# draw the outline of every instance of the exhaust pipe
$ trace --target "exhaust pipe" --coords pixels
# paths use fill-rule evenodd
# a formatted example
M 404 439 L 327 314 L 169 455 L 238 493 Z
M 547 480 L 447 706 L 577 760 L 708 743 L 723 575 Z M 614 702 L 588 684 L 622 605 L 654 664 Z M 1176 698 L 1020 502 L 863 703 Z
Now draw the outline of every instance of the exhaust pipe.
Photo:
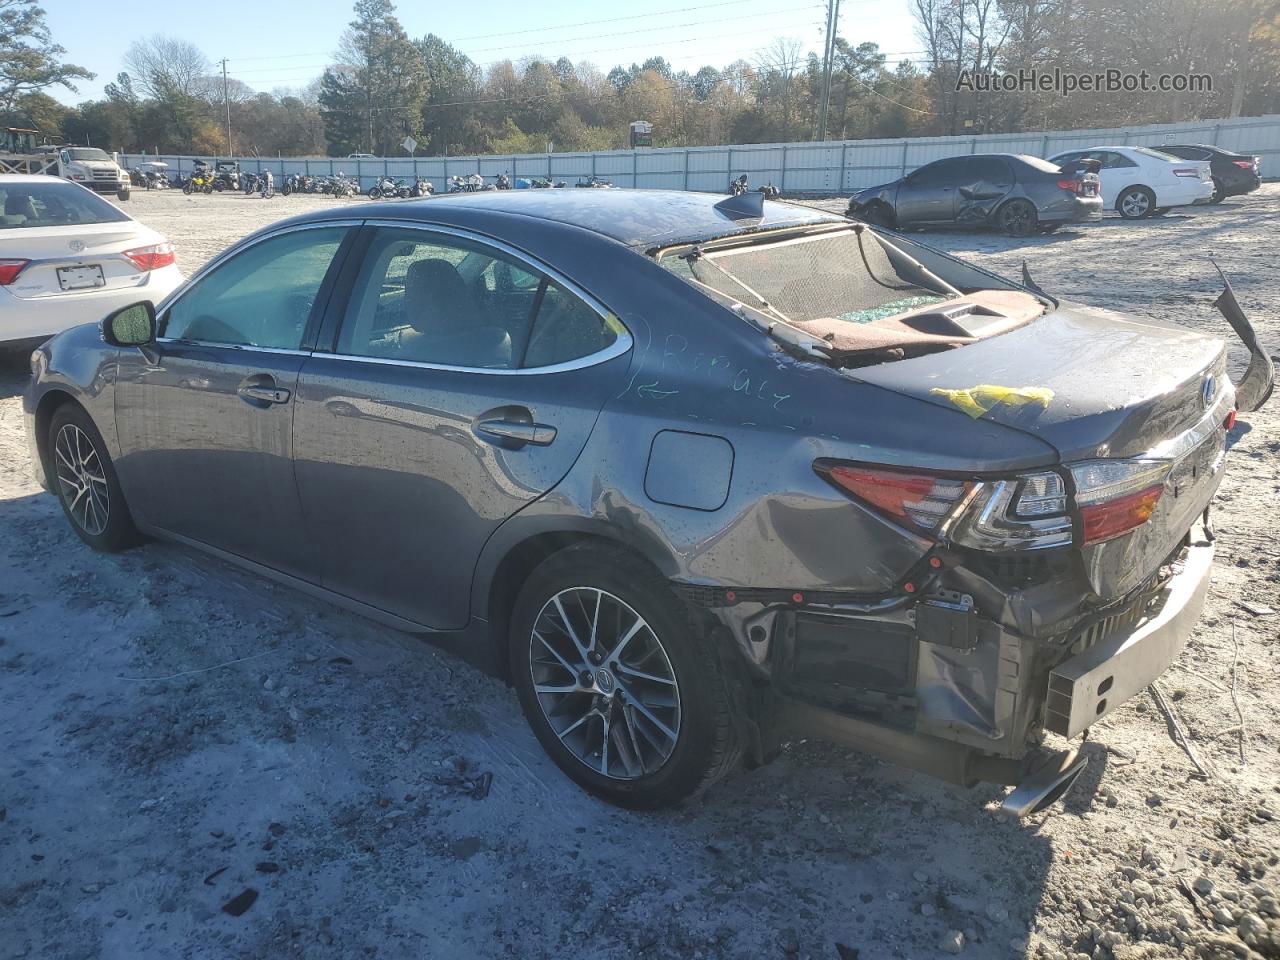
M 1003 814 L 1020 818 L 1039 812 L 1063 797 L 1088 765 L 1088 759 L 1074 750 L 1054 752 L 1040 751 L 1020 760 L 984 755 L 969 747 L 950 741 L 891 728 L 824 708 L 791 699 L 778 703 L 771 731 L 778 742 L 791 736 L 813 737 L 866 752 L 881 759 L 961 786 L 972 787 L 980 781 L 1014 786 L 999 808 Z
M 1018 783 L 1001 804 L 1000 811 L 1010 817 L 1021 818 L 1040 812 L 1055 802 L 1066 793 L 1088 766 L 1088 758 L 1071 749 L 1051 754 Z

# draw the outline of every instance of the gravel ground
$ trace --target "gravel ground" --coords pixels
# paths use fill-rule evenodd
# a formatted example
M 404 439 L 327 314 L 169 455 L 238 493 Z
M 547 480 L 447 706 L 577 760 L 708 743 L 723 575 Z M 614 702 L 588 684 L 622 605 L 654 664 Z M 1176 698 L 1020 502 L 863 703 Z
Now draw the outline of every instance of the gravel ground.
M 54 501 L 31 482 L 19 407 L 26 363 L 10 361 L 0 375 L 0 927 L 0 957 L 60 958 L 801 957 L 1143 958 L 1280 956 L 1278 617 L 1251 615 L 1240 602 L 1279 608 L 1280 404 L 1241 419 L 1216 512 L 1220 555 L 1206 613 L 1189 648 L 1161 683 L 1212 777 L 1200 777 L 1146 694 L 1136 698 L 1090 731 L 1090 769 L 1060 806 L 1020 823 L 998 817 L 996 789 L 960 790 L 821 743 L 793 744 L 774 765 L 731 778 L 696 805 L 660 814 L 632 814 L 603 805 L 575 789 L 541 753 L 508 689 L 427 645 L 184 549 L 155 543 L 116 557 L 91 554 L 72 534 Z M 1067 297 L 1230 335 L 1210 304 L 1220 287 L 1207 256 L 1217 257 L 1273 352 L 1280 352 L 1280 281 L 1275 250 L 1280 184 L 1246 198 L 1137 225 L 1114 220 L 1019 243 L 994 235 L 939 234 L 928 241 L 1006 273 L 1026 260 L 1041 286 Z M 128 211 L 172 237 L 187 272 L 232 240 L 279 217 L 336 201 L 135 193 Z

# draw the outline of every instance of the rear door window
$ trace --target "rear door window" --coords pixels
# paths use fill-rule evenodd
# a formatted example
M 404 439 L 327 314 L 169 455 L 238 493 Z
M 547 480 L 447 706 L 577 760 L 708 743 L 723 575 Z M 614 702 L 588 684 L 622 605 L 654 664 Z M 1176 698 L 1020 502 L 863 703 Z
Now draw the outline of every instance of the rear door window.
M 623 329 L 613 316 L 598 311 L 565 286 L 517 258 L 476 240 L 409 228 L 377 228 L 363 261 L 337 344 L 339 354 L 475 369 L 504 370 L 549 366 L 587 357 L 614 345 Z

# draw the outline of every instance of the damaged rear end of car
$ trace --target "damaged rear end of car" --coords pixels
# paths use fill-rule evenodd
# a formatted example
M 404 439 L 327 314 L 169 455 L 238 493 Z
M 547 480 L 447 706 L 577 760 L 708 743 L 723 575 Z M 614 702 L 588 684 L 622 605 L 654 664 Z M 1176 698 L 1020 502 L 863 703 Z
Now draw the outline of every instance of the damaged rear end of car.
M 1251 352 L 1250 367 L 1237 386 L 1228 377 L 1225 343 L 1178 326 L 1067 304 L 896 236 L 890 239 L 864 226 L 823 226 L 788 237 L 740 237 L 658 250 L 659 262 L 774 340 L 779 349 L 806 361 L 792 376 L 826 377 L 828 387 L 811 442 L 813 473 L 876 526 L 874 539 L 846 544 L 851 563 L 879 573 L 878 589 L 847 590 L 838 582 L 775 586 L 688 584 L 689 599 L 710 611 L 747 660 L 754 683 L 750 711 L 761 757 L 796 737 L 820 736 L 962 785 L 984 781 L 1013 786 L 1002 808 L 1015 816 L 1040 810 L 1065 793 L 1086 762 L 1069 743 L 1160 676 L 1187 643 L 1205 601 L 1213 555 L 1210 505 L 1223 475 L 1228 434 L 1239 409 L 1257 409 L 1269 394 L 1273 370 L 1228 286 L 1218 304 Z M 857 409 L 841 411 L 841 390 L 854 385 L 893 392 L 904 400 L 902 443 L 886 442 L 884 429 L 859 434 Z M 992 452 L 991 427 L 1024 454 L 1016 467 Z M 951 454 L 940 458 L 923 424 L 931 424 Z M 972 456 L 956 455 L 972 435 Z

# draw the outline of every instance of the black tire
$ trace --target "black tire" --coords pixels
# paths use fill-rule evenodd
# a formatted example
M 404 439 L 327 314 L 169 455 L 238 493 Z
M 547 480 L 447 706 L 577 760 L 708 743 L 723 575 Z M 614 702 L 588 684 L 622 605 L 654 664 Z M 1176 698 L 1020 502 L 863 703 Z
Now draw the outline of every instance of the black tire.
M 578 544 L 552 555 L 534 570 L 519 593 L 511 620 L 508 649 L 511 676 L 527 720 L 541 744 L 563 772 L 587 791 L 607 801 L 630 809 L 652 809 L 676 804 L 695 798 L 740 764 L 742 754 L 726 680 L 713 640 L 697 627 L 686 605 L 672 592 L 666 580 L 628 553 L 600 544 Z M 634 679 L 612 661 L 608 652 L 594 667 L 579 656 L 562 628 L 552 641 L 568 650 L 570 673 L 555 664 L 566 662 L 534 638 L 535 625 L 546 634 L 560 621 L 542 619 L 544 611 L 553 611 L 553 599 L 575 588 L 598 591 L 623 604 L 650 627 L 639 633 L 650 652 L 643 664 L 656 672 L 669 672 L 676 684 L 675 740 L 664 760 L 654 756 L 646 763 L 639 748 L 633 753 L 625 738 L 661 753 L 640 727 L 657 732 L 633 707 L 627 716 L 627 697 L 649 696 Z M 535 692 L 534 671 L 550 668 L 579 686 L 585 674 L 595 692 L 570 694 L 555 703 L 552 712 L 576 698 L 562 715 L 568 719 L 583 711 L 584 720 L 600 708 L 611 716 L 621 743 L 611 740 L 613 767 L 603 758 L 597 762 L 621 776 L 607 776 L 568 747 L 553 727 Z M 598 713 L 583 726 L 585 743 L 603 725 Z M 640 772 L 633 775 L 629 760 L 641 755 Z M 647 706 L 662 711 L 657 698 L 649 697 Z M 603 671 L 607 685 L 590 678 Z M 654 642 L 662 656 L 652 660 Z M 531 651 L 543 660 L 535 668 Z
M 1140 219 L 1150 217 L 1156 208 L 1156 198 L 1154 193 L 1148 188 L 1144 186 L 1133 186 L 1125 188 L 1117 197 L 1116 210 L 1124 219 Z
M 127 189 L 117 191 L 117 199 L 120 201 L 129 201 L 131 194 L 131 190 Z
M 1216 204 L 1221 203 L 1226 197 L 1225 187 L 1220 179 L 1216 176 L 1212 178 L 1213 187 L 1212 202 Z
M 996 213 L 996 224 L 1003 233 L 1010 236 L 1026 237 L 1038 230 L 1038 213 L 1035 205 L 1026 199 L 1015 198 L 1002 205 Z
M 367 192 L 368 199 L 376 200 L 381 198 L 381 191 L 376 187 L 372 187 Z
M 194 189 L 193 185 L 189 180 L 183 184 L 182 188 L 182 192 L 187 195 L 191 195 Z
M 104 552 L 116 552 L 138 544 L 141 538 L 134 524 L 105 444 L 100 433 L 87 413 L 75 403 L 67 403 L 57 409 L 52 416 L 46 441 L 48 481 L 73 529 L 81 539 L 93 549 Z M 85 492 L 77 498 L 74 483 L 80 483 Z M 82 468 L 77 470 L 77 460 Z
M 894 226 L 895 218 L 891 210 L 884 204 L 877 201 L 871 203 L 859 211 L 849 210 L 848 216 L 874 226 L 889 228 Z

